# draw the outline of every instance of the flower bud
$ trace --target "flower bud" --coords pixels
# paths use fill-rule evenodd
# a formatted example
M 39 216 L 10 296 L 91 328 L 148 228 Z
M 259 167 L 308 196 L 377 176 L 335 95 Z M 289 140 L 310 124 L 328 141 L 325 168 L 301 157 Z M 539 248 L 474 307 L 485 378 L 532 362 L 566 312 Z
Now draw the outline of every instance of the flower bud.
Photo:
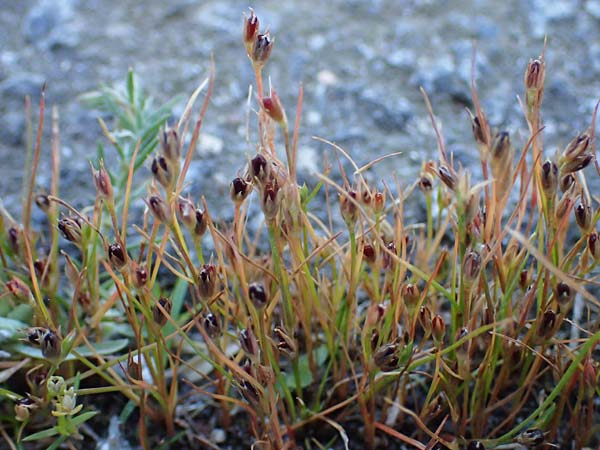
M 374 194 L 373 205 L 373 209 L 375 213 L 375 214 L 379 215 L 383 213 L 385 205 L 385 193 L 383 192 L 377 192 Z
M 250 174 L 253 179 L 258 179 L 261 183 L 267 180 L 271 174 L 270 165 L 267 161 L 262 155 L 258 154 L 250 162 Z
M 171 210 L 168 204 L 158 195 L 151 195 L 146 201 L 147 205 L 157 221 L 169 224 L 171 221 Z
M 529 61 L 525 74 L 526 100 L 528 111 L 532 111 L 535 106 L 539 107 L 542 103 L 545 72 L 545 64 L 543 60 L 539 59 Z
M 242 329 L 239 334 L 239 340 L 241 347 L 248 356 L 257 356 L 259 350 L 258 343 L 254 334 L 251 329 Z
M 42 354 L 46 359 L 53 360 L 57 360 L 61 355 L 61 348 L 62 340 L 52 331 L 48 329 L 41 340 L 40 343 Z
M 268 31 L 267 33 L 263 34 L 258 34 L 255 39 L 253 45 L 251 58 L 254 64 L 261 66 L 265 64 L 269 58 L 270 54 L 271 54 L 274 42 L 270 35 Z
M 267 114 L 271 119 L 279 124 L 283 124 L 287 121 L 285 111 L 277 94 L 275 89 L 271 88 L 270 96 L 264 97 L 262 99 L 262 105 L 264 109 Z
M 457 177 L 453 170 L 451 170 L 448 166 L 444 165 L 440 165 L 438 169 L 438 175 L 440 179 L 449 189 L 454 190 L 456 186 L 457 182 Z
M 575 215 L 576 221 L 578 225 L 584 233 L 588 232 L 591 226 L 592 217 L 592 213 L 591 208 L 587 203 L 585 197 L 582 197 L 581 202 L 576 205 L 575 210 Z
M 112 265 L 118 270 L 122 269 L 126 265 L 127 261 L 127 254 L 120 243 L 113 243 L 108 246 L 108 257 Z
M 600 257 L 600 238 L 597 232 L 595 231 L 588 236 L 587 244 L 588 246 L 588 250 L 594 259 L 594 260 L 598 260 Z
M 204 264 L 201 269 L 198 275 L 198 287 L 200 296 L 204 300 L 208 300 L 212 298 L 215 294 L 217 289 L 217 278 L 216 267 L 211 264 Z
M 104 166 L 103 162 L 101 159 L 98 170 L 94 170 L 92 166 L 94 184 L 95 184 L 97 194 L 99 197 L 110 201 L 113 197 L 113 193 L 112 184 L 110 177 Z
M 58 221 L 58 228 L 61 232 L 65 239 L 76 244 L 80 244 L 82 240 L 82 228 L 79 220 L 74 217 L 64 217 Z
M 557 191 L 558 177 L 558 167 L 554 162 L 550 160 L 546 160 L 542 165 L 541 178 L 541 183 L 543 192 L 547 199 L 553 199 Z
M 203 326 L 206 332 L 210 337 L 214 339 L 220 334 L 221 330 L 221 326 L 219 321 L 215 314 L 209 312 L 204 316 L 203 321 Z
M 251 185 L 242 178 L 238 177 L 231 182 L 230 187 L 230 197 L 235 204 L 241 204 L 247 197 L 250 193 L 252 189 Z
M 432 318 L 432 335 L 436 344 L 438 345 L 442 344 L 445 336 L 445 324 L 444 320 L 441 315 L 437 314 Z
M 344 194 L 340 194 L 340 211 L 342 216 L 344 220 L 348 226 L 355 224 L 358 219 L 358 208 L 356 202 L 358 197 L 356 191 L 349 191 Z
M 163 327 L 167 322 L 171 312 L 172 308 L 172 303 L 170 299 L 162 296 L 152 308 L 152 313 L 154 322 L 160 327 Z
M 52 397 L 58 397 L 64 395 L 66 388 L 66 384 L 64 378 L 60 376 L 51 376 L 47 382 L 47 390 L 48 394 Z
M 157 182 L 167 189 L 171 187 L 174 180 L 175 176 L 174 170 L 172 164 L 164 156 L 160 155 L 153 159 L 151 166 L 151 171 L 153 175 Z
M 259 19 L 255 14 L 253 9 L 249 8 L 250 10 L 250 14 L 248 18 L 244 12 L 243 29 L 243 41 L 246 47 L 249 57 L 251 56 L 250 52 L 259 32 Z
M 268 303 L 268 298 L 265 289 L 263 285 L 255 282 L 256 283 L 251 283 L 248 287 L 248 293 L 250 300 L 257 309 L 263 308 Z
M 381 371 L 386 372 L 392 371 L 397 369 L 399 364 L 399 358 L 397 353 L 398 349 L 398 345 L 395 341 L 384 345 L 379 348 L 374 354 L 373 359 L 375 364 Z
M 273 334 L 276 340 L 276 346 L 279 352 L 286 355 L 290 359 L 296 355 L 296 345 L 294 341 L 285 331 L 282 327 L 276 326 L 273 330 Z
M 159 132 L 159 141 L 160 143 L 162 156 L 172 163 L 177 164 L 179 159 L 181 155 L 181 146 L 176 129 L 169 127 L 164 127 Z

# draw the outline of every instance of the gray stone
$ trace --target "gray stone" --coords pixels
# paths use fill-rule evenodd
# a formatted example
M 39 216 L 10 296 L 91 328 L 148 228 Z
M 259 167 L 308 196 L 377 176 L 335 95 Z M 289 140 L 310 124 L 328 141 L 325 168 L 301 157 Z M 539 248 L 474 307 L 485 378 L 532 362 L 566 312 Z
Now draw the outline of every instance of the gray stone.
M 75 46 L 78 42 L 78 34 L 71 22 L 74 17 L 74 0 L 39 0 L 30 10 L 25 18 L 23 25 L 23 33 L 26 40 L 41 47 L 48 48 L 62 45 L 67 46 Z
M 24 72 L 20 72 L 14 74 L 5 80 L 0 85 L 0 94 L 4 97 L 15 99 L 20 101 L 24 99 L 25 96 L 39 96 L 45 80 L 43 76 L 35 73 Z

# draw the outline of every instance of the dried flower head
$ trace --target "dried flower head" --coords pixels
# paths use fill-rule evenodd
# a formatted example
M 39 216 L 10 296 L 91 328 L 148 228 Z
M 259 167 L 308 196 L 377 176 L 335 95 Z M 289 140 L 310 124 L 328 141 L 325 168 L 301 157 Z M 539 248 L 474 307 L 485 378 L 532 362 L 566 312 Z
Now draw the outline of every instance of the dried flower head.
M 204 300 L 208 300 L 212 298 L 215 294 L 217 289 L 217 274 L 216 267 L 211 264 L 204 264 L 200 270 L 198 274 L 198 287 L 200 296 Z
M 251 59 L 254 64 L 258 66 L 262 66 L 266 63 L 270 56 L 274 44 L 274 40 L 270 36 L 269 32 L 262 34 L 258 34 L 255 39 L 252 48 Z

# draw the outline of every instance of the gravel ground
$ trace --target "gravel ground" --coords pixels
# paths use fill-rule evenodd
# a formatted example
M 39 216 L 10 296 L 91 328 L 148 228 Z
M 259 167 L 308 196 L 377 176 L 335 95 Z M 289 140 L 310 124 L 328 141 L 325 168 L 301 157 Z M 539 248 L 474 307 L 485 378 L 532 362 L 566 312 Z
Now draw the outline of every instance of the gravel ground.
M 522 93 L 523 72 L 529 58 L 538 56 L 547 35 L 547 88 L 544 107 L 546 143 L 552 150 L 588 126 L 600 82 L 600 1 L 574 1 L 514 0 L 499 2 L 477 0 L 437 1 L 332 0 L 324 3 L 263 1 L 252 4 L 264 25 L 269 27 L 277 42 L 267 72 L 292 117 L 300 81 L 305 89 L 300 164 L 306 174 L 320 170 L 323 153 L 332 151 L 311 137 L 318 136 L 340 143 L 361 165 L 380 155 L 400 151 L 404 154 L 379 165 L 371 174 L 373 180 L 388 179 L 393 172 L 406 184 L 416 178 L 421 160 L 436 156 L 436 144 L 419 90 L 422 85 L 429 93 L 449 148 L 465 166 L 477 159 L 464 106 L 470 106 L 469 82 L 473 43 L 477 46 L 476 75 L 481 98 L 492 125 L 510 130 L 516 143 L 523 143 L 524 122 L 516 96 Z M 107 0 L 4 0 L 0 17 L 0 126 L 0 196 L 9 210 L 17 211 L 24 159 L 24 96 L 30 94 L 36 103 L 42 82 L 47 81 L 47 104 L 58 106 L 61 116 L 63 197 L 73 202 L 92 192 L 87 159 L 94 158 L 97 142 L 102 139 L 94 111 L 86 109 L 78 97 L 102 84 L 122 83 L 129 67 L 133 67 L 149 92 L 160 102 L 179 94 L 189 95 L 206 74 L 211 51 L 217 68 L 215 91 L 204 128 L 204 138 L 190 176 L 194 198 L 206 193 L 213 213 L 219 216 L 229 182 L 255 148 L 245 141 L 245 103 L 252 74 L 240 40 L 241 16 L 248 4 L 236 1 L 149 0 L 144 2 Z M 40 184 L 48 183 L 49 138 L 45 139 Z

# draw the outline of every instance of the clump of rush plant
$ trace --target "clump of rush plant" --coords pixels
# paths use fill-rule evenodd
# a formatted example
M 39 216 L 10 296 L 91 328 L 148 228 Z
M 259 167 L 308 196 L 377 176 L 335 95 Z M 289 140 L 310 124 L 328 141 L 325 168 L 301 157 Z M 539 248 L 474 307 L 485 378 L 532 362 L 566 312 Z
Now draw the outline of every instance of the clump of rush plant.
M 101 415 L 116 415 L 140 448 L 352 448 L 481 449 L 586 448 L 600 445 L 598 344 L 600 336 L 596 277 L 600 253 L 598 200 L 588 191 L 584 169 L 595 165 L 594 120 L 556 154 L 543 149 L 541 112 L 545 70 L 544 55 L 527 64 L 522 105 L 529 133 L 518 146 L 507 131 L 494 131 L 482 111 L 473 82 L 473 155 L 479 154 L 482 170 L 473 172 L 456 165 L 446 150 L 427 96 L 423 93 L 438 140 L 439 160 L 425 162 L 410 185 L 371 186 L 362 175 L 372 164 L 359 168 L 341 147 L 328 143 L 356 168 L 352 175 L 331 176 L 328 168 L 313 188 L 297 184 L 296 161 L 302 97 L 300 89 L 293 127 L 274 88 L 266 92 L 262 80 L 275 42 L 252 11 L 243 20 L 243 42 L 256 77 L 256 152 L 243 161 L 230 189 L 233 223 L 215 224 L 200 192 L 189 191 L 185 180 L 213 91 L 213 71 L 191 96 L 179 121 L 166 126 L 170 105 L 153 110 L 131 72 L 124 92 L 107 87 L 86 98 L 115 115 L 114 129 L 100 122 L 119 158 L 105 165 L 102 146 L 90 172 L 97 194 L 93 205 L 77 209 L 59 195 L 59 137 L 57 113 L 52 114 L 52 183 L 43 191 L 36 190 L 45 107 L 42 94 L 37 138 L 33 141 L 20 216 L 2 209 L 0 232 L 0 318 L 2 350 L 0 434 L 8 448 L 81 448 L 78 440 L 104 434 Z M 406 223 L 402 212 L 409 195 L 426 204 L 427 214 L 420 223 Z M 264 227 L 251 233 L 246 226 L 253 197 L 263 211 Z M 48 227 L 36 229 L 30 220 L 34 202 L 46 213 Z M 133 180 L 145 164 L 153 175 L 140 192 Z M 325 198 L 326 210 L 317 210 L 315 198 Z M 199 94 L 204 94 L 204 104 L 194 113 Z M 146 204 L 141 218 L 134 207 Z

